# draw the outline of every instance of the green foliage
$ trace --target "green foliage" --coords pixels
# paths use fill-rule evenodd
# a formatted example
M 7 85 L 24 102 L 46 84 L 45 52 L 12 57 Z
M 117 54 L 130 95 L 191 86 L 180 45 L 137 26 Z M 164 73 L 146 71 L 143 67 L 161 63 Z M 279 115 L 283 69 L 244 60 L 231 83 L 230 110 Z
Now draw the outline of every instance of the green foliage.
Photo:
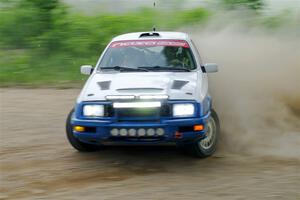
M 221 0 L 226 7 L 230 9 L 235 9 L 239 7 L 245 7 L 254 10 L 258 10 L 262 9 L 264 5 L 263 0 Z
M 299 30 L 299 22 L 297 17 L 293 16 L 293 12 L 292 14 L 289 10 L 284 10 L 276 15 L 267 16 L 262 18 L 259 22 L 259 23 L 265 27 L 270 29 L 273 30 L 277 28 L 281 28 L 284 25 L 288 25 L 292 26 L 290 28 L 294 27 L 298 27 L 295 29 Z M 297 31 L 298 33 L 300 32 L 298 31 Z M 292 31 L 291 29 L 290 31 Z
M 79 73 L 79 66 L 83 64 L 89 64 L 94 65 L 103 50 L 109 41 L 115 36 L 126 32 L 143 31 L 151 30 L 154 23 L 159 30 L 172 30 L 177 27 L 191 23 L 200 22 L 206 19 L 210 13 L 206 10 L 201 8 L 180 12 L 156 12 L 150 9 L 142 9 L 136 12 L 119 15 L 107 14 L 88 16 L 68 12 L 68 8 L 57 0 L 10 0 L 12 1 L 1 0 L 0 7 L 0 85 L 4 86 L 17 85 L 29 85 L 66 86 L 82 82 L 83 78 Z

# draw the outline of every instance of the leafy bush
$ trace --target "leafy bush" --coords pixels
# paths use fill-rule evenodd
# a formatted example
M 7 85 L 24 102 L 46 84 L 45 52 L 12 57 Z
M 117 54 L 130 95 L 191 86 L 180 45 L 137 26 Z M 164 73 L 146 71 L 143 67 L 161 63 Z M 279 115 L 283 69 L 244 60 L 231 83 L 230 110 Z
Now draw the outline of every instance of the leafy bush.
M 136 12 L 119 15 L 105 14 L 90 16 L 68 12 L 68 8 L 57 0 L 24 0 L 2 1 L 2 7 L 0 1 L 0 52 L 1 56 L 0 61 L 0 85 L 4 86 L 15 85 L 28 85 L 32 86 L 41 84 L 46 85 L 70 85 L 82 82 L 82 77 L 79 73 L 79 66 L 82 64 L 95 64 L 100 54 L 112 37 L 126 32 L 143 31 L 151 30 L 154 22 L 159 30 L 172 30 L 177 27 L 190 23 L 199 22 L 204 20 L 211 14 L 206 10 L 201 8 L 180 12 L 156 12 L 150 9 L 141 9 Z
M 249 9 L 255 10 L 259 10 L 263 8 L 264 5 L 263 0 L 221 0 L 226 7 L 230 9 L 235 9 L 239 7 L 245 7 Z

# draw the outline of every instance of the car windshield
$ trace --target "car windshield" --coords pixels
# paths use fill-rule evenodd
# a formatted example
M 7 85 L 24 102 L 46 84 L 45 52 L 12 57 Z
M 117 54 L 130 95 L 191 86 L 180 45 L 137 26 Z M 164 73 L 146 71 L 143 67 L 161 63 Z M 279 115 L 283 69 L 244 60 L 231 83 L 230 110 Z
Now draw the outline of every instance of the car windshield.
M 110 70 L 131 71 L 136 69 L 138 71 L 189 71 L 195 69 L 196 67 L 191 50 L 187 42 L 182 40 L 138 40 L 134 41 L 119 41 L 111 43 L 111 44 L 105 53 L 99 65 L 98 69 L 105 70 Z

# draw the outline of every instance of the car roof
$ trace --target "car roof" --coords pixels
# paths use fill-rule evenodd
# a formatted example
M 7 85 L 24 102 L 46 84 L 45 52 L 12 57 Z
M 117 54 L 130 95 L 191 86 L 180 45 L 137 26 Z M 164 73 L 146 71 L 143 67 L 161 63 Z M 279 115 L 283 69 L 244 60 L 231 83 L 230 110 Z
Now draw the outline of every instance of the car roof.
M 113 38 L 112 42 L 117 41 L 131 40 L 135 40 L 156 39 L 165 39 L 184 40 L 189 40 L 189 36 L 185 33 L 179 32 L 132 32 L 134 33 L 129 33 L 120 35 Z M 153 33 L 156 34 L 160 34 L 158 35 L 152 35 Z M 145 36 L 140 36 L 143 35 Z

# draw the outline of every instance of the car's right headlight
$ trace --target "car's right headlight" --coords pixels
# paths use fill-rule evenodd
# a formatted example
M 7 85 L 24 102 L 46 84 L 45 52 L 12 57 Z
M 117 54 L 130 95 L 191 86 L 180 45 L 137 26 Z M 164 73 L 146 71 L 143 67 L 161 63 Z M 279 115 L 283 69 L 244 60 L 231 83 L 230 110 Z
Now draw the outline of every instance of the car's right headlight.
M 187 117 L 194 116 L 195 111 L 195 107 L 194 104 L 190 103 L 183 103 L 181 104 L 174 104 L 173 107 L 173 116 L 176 117 Z
M 104 105 L 84 105 L 83 108 L 83 115 L 87 117 L 103 117 L 104 115 Z

